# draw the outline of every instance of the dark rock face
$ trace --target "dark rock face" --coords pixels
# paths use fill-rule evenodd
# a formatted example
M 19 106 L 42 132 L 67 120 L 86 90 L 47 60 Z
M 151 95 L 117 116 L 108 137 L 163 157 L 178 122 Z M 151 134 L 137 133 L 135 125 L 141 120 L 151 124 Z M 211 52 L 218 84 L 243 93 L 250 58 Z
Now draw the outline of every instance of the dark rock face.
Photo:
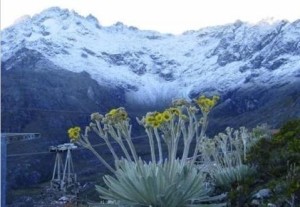
M 119 66 L 124 65 L 128 65 L 131 70 L 135 73 L 139 75 L 142 75 L 146 73 L 146 64 L 141 61 L 140 58 L 140 54 L 142 53 L 132 53 L 128 52 L 121 54 L 111 54 L 104 52 L 102 52 L 101 57 L 111 64 L 114 65 Z
M 220 31 L 221 37 L 219 43 L 211 55 L 217 55 L 217 62 L 221 67 L 233 62 L 249 60 L 249 64 L 242 67 L 241 72 L 242 72 L 248 69 L 255 69 L 265 67 L 270 70 L 275 70 L 285 63 L 285 59 L 279 57 L 284 54 L 299 55 L 300 50 L 299 43 L 299 35 L 295 35 L 291 37 L 287 38 L 286 31 L 298 31 L 299 25 L 297 21 L 288 25 L 286 21 L 282 21 L 264 33 L 260 33 L 260 28 L 250 27 L 246 27 L 240 24 L 237 26 L 233 25 L 230 27 L 224 29 L 224 31 Z M 239 39 L 238 34 L 242 34 L 247 41 L 241 42 L 244 39 Z
M 85 117 L 85 122 L 92 111 L 105 111 L 114 106 L 120 106 L 124 104 L 124 98 L 121 89 L 108 88 L 100 85 L 85 72 L 80 73 L 76 73 L 61 69 L 44 58 L 40 53 L 25 48 L 17 52 L 17 55 L 2 64 L 2 88 L 6 89 L 2 91 L 2 116 L 4 121 L 2 123 L 2 131 L 9 132 L 21 132 L 34 130 L 34 124 L 41 125 L 41 120 L 45 120 L 43 124 L 46 128 L 44 134 L 48 131 L 49 127 L 58 128 L 66 127 L 76 123 L 75 120 Z M 78 122 L 83 123 L 83 120 Z
M 37 52 L 23 48 L 12 58 L 2 63 L 1 100 L 2 132 L 32 132 L 41 133 L 42 139 L 32 142 L 8 144 L 8 154 L 35 152 L 46 152 L 49 146 L 69 142 L 66 133 L 67 129 L 75 125 L 83 127 L 88 125 L 91 113 L 96 112 L 105 113 L 112 108 L 124 105 L 124 94 L 122 89 L 102 87 L 85 72 L 80 73 L 76 73 L 61 69 L 44 58 L 43 55 Z M 51 180 L 52 169 L 54 164 L 54 154 L 43 154 L 40 156 L 8 157 L 8 189 L 28 186 Z M 81 151 L 78 156 L 84 157 L 83 153 L 87 151 Z M 91 159 L 91 155 L 87 156 Z
M 170 60 L 165 57 L 161 55 L 150 54 L 150 56 L 147 52 L 139 51 L 137 52 L 128 52 L 116 54 L 111 54 L 106 52 L 102 52 L 101 55 L 100 55 L 96 57 L 101 58 L 108 62 L 112 65 L 117 66 L 128 66 L 132 72 L 133 72 L 141 76 L 148 72 L 156 73 L 157 74 L 165 80 L 170 81 L 174 80 L 173 74 L 172 73 L 174 69 L 180 65 L 179 63 L 172 59 Z M 144 59 L 149 59 L 151 63 L 152 64 L 148 65 L 142 60 Z
M 215 127 L 220 130 L 224 130 L 228 126 L 236 128 L 243 126 L 250 128 L 257 126 L 257 125 L 266 123 L 273 128 L 278 128 L 288 121 L 295 118 L 300 117 L 300 81 L 296 82 L 291 82 L 284 85 L 278 85 L 271 88 L 260 86 L 255 87 L 241 88 L 222 95 L 219 105 L 212 111 L 210 122 L 210 126 Z

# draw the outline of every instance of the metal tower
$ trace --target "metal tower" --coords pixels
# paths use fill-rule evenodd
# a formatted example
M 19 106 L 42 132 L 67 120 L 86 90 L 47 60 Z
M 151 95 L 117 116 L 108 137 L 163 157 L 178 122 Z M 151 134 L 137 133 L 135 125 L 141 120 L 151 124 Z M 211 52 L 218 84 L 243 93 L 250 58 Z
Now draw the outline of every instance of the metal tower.
M 66 192 L 69 190 L 76 189 L 78 183 L 77 182 L 77 176 L 74 170 L 71 153 L 71 150 L 78 148 L 72 143 L 66 143 L 61 145 L 55 146 L 51 146 L 49 149 L 50 152 L 56 152 L 56 156 L 51 184 L 51 188 L 56 189 L 60 191 Z M 66 152 L 67 152 L 65 163 L 63 163 L 62 157 L 63 156 L 61 155 Z

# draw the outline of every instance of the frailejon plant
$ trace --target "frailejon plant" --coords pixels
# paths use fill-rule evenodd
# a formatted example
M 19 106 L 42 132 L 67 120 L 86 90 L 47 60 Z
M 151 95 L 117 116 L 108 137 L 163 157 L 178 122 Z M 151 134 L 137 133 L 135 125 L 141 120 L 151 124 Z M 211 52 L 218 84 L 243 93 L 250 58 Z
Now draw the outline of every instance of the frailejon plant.
M 240 127 L 239 131 L 231 128 L 226 128 L 225 133 L 220 133 L 211 139 L 203 139 L 200 146 L 201 156 L 200 166 L 209 172 L 214 181 L 215 185 L 222 190 L 229 191 L 229 201 L 232 206 L 243 206 L 251 194 L 250 189 L 254 182 L 254 176 L 256 173 L 256 168 L 249 164 L 246 164 L 247 159 L 247 155 L 252 146 L 256 144 L 260 140 L 268 135 L 268 129 L 265 124 L 253 129 L 250 133 L 245 127 Z
M 108 189 L 98 186 L 96 187 L 102 198 L 117 201 L 121 204 L 153 206 L 173 206 L 171 207 L 193 206 L 193 202 L 196 202 L 198 206 L 200 201 L 212 200 L 207 196 L 210 190 L 205 182 L 205 178 L 202 172 L 194 165 L 200 148 L 200 144 L 205 137 L 205 131 L 207 127 L 207 121 L 208 115 L 211 110 L 216 104 L 219 98 L 216 96 L 209 98 L 202 96 L 195 100 L 196 106 L 191 103 L 184 100 L 177 100 L 173 102 L 173 106 L 162 112 L 149 112 L 141 119 L 137 119 L 139 123 L 144 127 L 149 139 L 149 143 L 151 156 L 151 161 L 148 162 L 141 160 L 136 151 L 131 136 L 131 131 L 132 127 L 129 123 L 129 119 L 127 113 L 124 108 L 113 109 L 108 113 L 103 115 L 94 112 L 91 116 L 92 123 L 85 129 L 84 133 L 80 133 L 80 128 L 76 127 L 69 129 L 68 133 L 71 141 L 76 143 L 92 151 L 97 157 L 115 176 L 105 175 L 104 180 Z M 112 166 L 94 149 L 89 140 L 88 135 L 90 131 L 94 131 L 99 137 L 103 139 L 110 151 L 114 159 L 114 166 Z M 111 140 L 118 143 L 123 153 L 121 157 L 117 154 L 111 144 Z M 177 158 L 178 145 L 181 138 L 184 144 L 182 155 Z M 163 157 L 162 141 L 166 143 L 167 149 L 167 157 Z M 201 118 L 196 114 L 199 111 L 198 106 L 203 114 Z M 196 143 L 195 147 L 191 147 L 192 142 Z M 188 159 L 188 154 L 192 154 L 192 158 Z
M 151 163 L 146 163 L 140 160 L 137 163 L 124 160 L 116 172 L 114 177 L 105 175 L 104 180 L 109 189 L 97 186 L 97 190 L 101 193 L 102 197 L 109 200 L 120 200 L 124 204 L 134 205 L 136 204 L 148 206 L 185 206 L 191 199 L 195 199 L 203 201 L 211 199 L 207 196 L 209 189 L 205 187 L 205 178 L 198 172 L 196 168 L 184 164 L 178 160 L 172 162 L 165 162 L 161 164 Z
M 230 189 L 233 184 L 237 185 L 245 179 L 246 179 L 255 173 L 255 169 L 251 166 L 245 164 L 247 157 L 246 155 L 250 148 L 255 143 L 260 139 L 260 136 L 254 136 L 254 132 L 250 132 L 244 127 L 242 127 L 238 130 L 234 130 L 230 127 L 226 128 L 226 133 L 220 133 L 211 139 L 203 139 L 201 145 L 200 145 L 203 164 L 208 166 L 210 173 L 214 180 L 217 185 L 225 189 Z

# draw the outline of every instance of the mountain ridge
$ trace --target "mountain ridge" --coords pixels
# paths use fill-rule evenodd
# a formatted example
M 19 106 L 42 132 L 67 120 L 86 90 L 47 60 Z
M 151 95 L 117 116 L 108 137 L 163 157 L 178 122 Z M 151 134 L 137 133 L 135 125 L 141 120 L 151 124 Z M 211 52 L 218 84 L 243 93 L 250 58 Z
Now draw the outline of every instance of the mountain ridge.
M 202 93 L 209 95 L 218 94 L 223 97 L 222 102 L 231 101 L 227 94 L 231 94 L 235 91 L 244 90 L 253 91 L 258 87 L 270 89 L 289 84 L 298 84 L 300 72 L 300 20 L 290 22 L 282 20 L 271 23 L 267 21 L 262 21 L 257 24 L 251 24 L 240 21 L 230 24 L 205 28 L 194 31 L 189 31 L 180 35 L 162 34 L 154 31 L 142 30 L 119 23 L 106 27 L 101 26 L 96 18 L 91 15 L 84 17 L 73 11 L 52 7 L 30 18 L 26 18 L 15 25 L 2 31 L 2 49 L 1 60 L 4 66 L 1 70 L 9 70 L 17 65 L 18 59 L 14 56 L 22 57 L 21 52 L 25 49 L 42 54 L 45 58 L 58 67 L 76 73 L 87 72 L 99 85 L 123 89 L 126 106 L 135 107 L 156 108 L 159 104 L 162 108 L 174 98 L 182 98 L 191 99 Z M 27 62 L 23 67 L 32 67 L 33 63 Z
M 261 77 L 261 73 L 270 73 L 276 83 L 284 81 L 285 77 L 273 75 L 270 71 L 276 70 L 283 75 L 293 77 L 293 71 L 286 72 L 284 67 L 287 63 L 292 64 L 292 68 L 299 67 L 296 63 L 300 58 L 299 34 L 300 20 L 290 23 L 286 21 L 279 21 L 272 24 L 261 22 L 257 25 L 251 25 L 240 21 L 222 26 L 210 27 L 177 35 L 162 34 L 152 31 L 145 31 L 119 23 L 108 27 L 102 27 L 96 18 L 91 15 L 85 17 L 81 16 L 74 11 L 64 10 L 54 7 L 3 31 L 2 47 L 3 47 L 2 61 L 5 61 L 19 49 L 23 47 L 39 51 L 52 61 L 61 67 L 74 72 L 88 71 L 91 77 L 101 83 L 125 88 L 128 92 L 127 97 L 134 100 L 138 95 L 140 99 L 153 99 L 152 103 L 157 101 L 152 92 L 155 85 L 160 85 L 157 89 L 165 88 L 167 95 L 190 98 L 190 93 L 195 90 L 204 91 L 208 88 L 214 88 L 216 92 L 223 93 L 241 86 L 244 81 L 259 79 L 258 83 L 273 83 L 265 77 Z M 294 50 L 296 54 L 292 54 L 288 57 L 281 56 Z M 178 89 L 177 94 L 172 93 L 175 84 Z M 298 44 L 290 46 L 290 42 Z M 16 44 L 11 44 L 12 40 Z M 262 72 L 257 72 L 258 68 Z

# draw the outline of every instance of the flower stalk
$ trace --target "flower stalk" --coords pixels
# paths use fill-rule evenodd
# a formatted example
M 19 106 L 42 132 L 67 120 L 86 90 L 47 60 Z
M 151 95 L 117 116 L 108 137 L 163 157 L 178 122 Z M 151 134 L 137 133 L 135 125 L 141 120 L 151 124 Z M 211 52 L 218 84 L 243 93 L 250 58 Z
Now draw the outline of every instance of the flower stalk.
M 202 140 L 204 139 L 207 126 L 207 121 L 209 112 L 215 105 L 219 98 L 215 96 L 212 99 L 201 96 L 195 100 L 195 102 L 202 112 L 200 135 L 199 132 L 199 122 L 196 114 L 199 110 L 190 103 L 181 99 L 173 101 L 173 106 L 161 112 L 149 112 L 141 120 L 137 119 L 139 123 L 145 127 L 145 131 L 148 136 L 150 148 L 151 160 L 154 163 L 162 163 L 164 159 L 163 154 L 162 140 L 164 141 L 167 147 L 168 155 L 168 159 L 171 163 L 178 159 L 177 154 L 179 141 L 182 137 L 184 145 L 181 157 L 181 162 L 185 165 L 188 161 L 188 157 L 190 152 L 191 144 L 194 140 L 196 144 L 190 160 L 190 165 L 194 165 L 200 148 L 199 147 Z M 84 135 L 80 135 L 80 128 L 76 127 L 69 129 L 68 133 L 71 140 L 89 149 L 108 167 L 108 163 L 103 161 L 104 160 L 93 148 L 88 139 L 88 132 L 92 130 L 101 138 L 103 139 L 111 153 L 115 161 L 115 167 L 118 168 L 117 162 L 119 164 L 120 159 L 110 142 L 110 137 L 117 142 L 128 161 L 133 161 L 137 163 L 139 159 L 131 137 L 131 131 L 132 127 L 129 123 L 129 119 L 127 113 L 124 108 L 120 107 L 120 108 L 110 110 L 107 114 L 103 115 L 94 112 L 91 116 L 91 122 L 90 126 Z M 158 152 L 158 157 L 156 156 L 156 152 Z M 127 146 L 123 143 L 126 142 Z

